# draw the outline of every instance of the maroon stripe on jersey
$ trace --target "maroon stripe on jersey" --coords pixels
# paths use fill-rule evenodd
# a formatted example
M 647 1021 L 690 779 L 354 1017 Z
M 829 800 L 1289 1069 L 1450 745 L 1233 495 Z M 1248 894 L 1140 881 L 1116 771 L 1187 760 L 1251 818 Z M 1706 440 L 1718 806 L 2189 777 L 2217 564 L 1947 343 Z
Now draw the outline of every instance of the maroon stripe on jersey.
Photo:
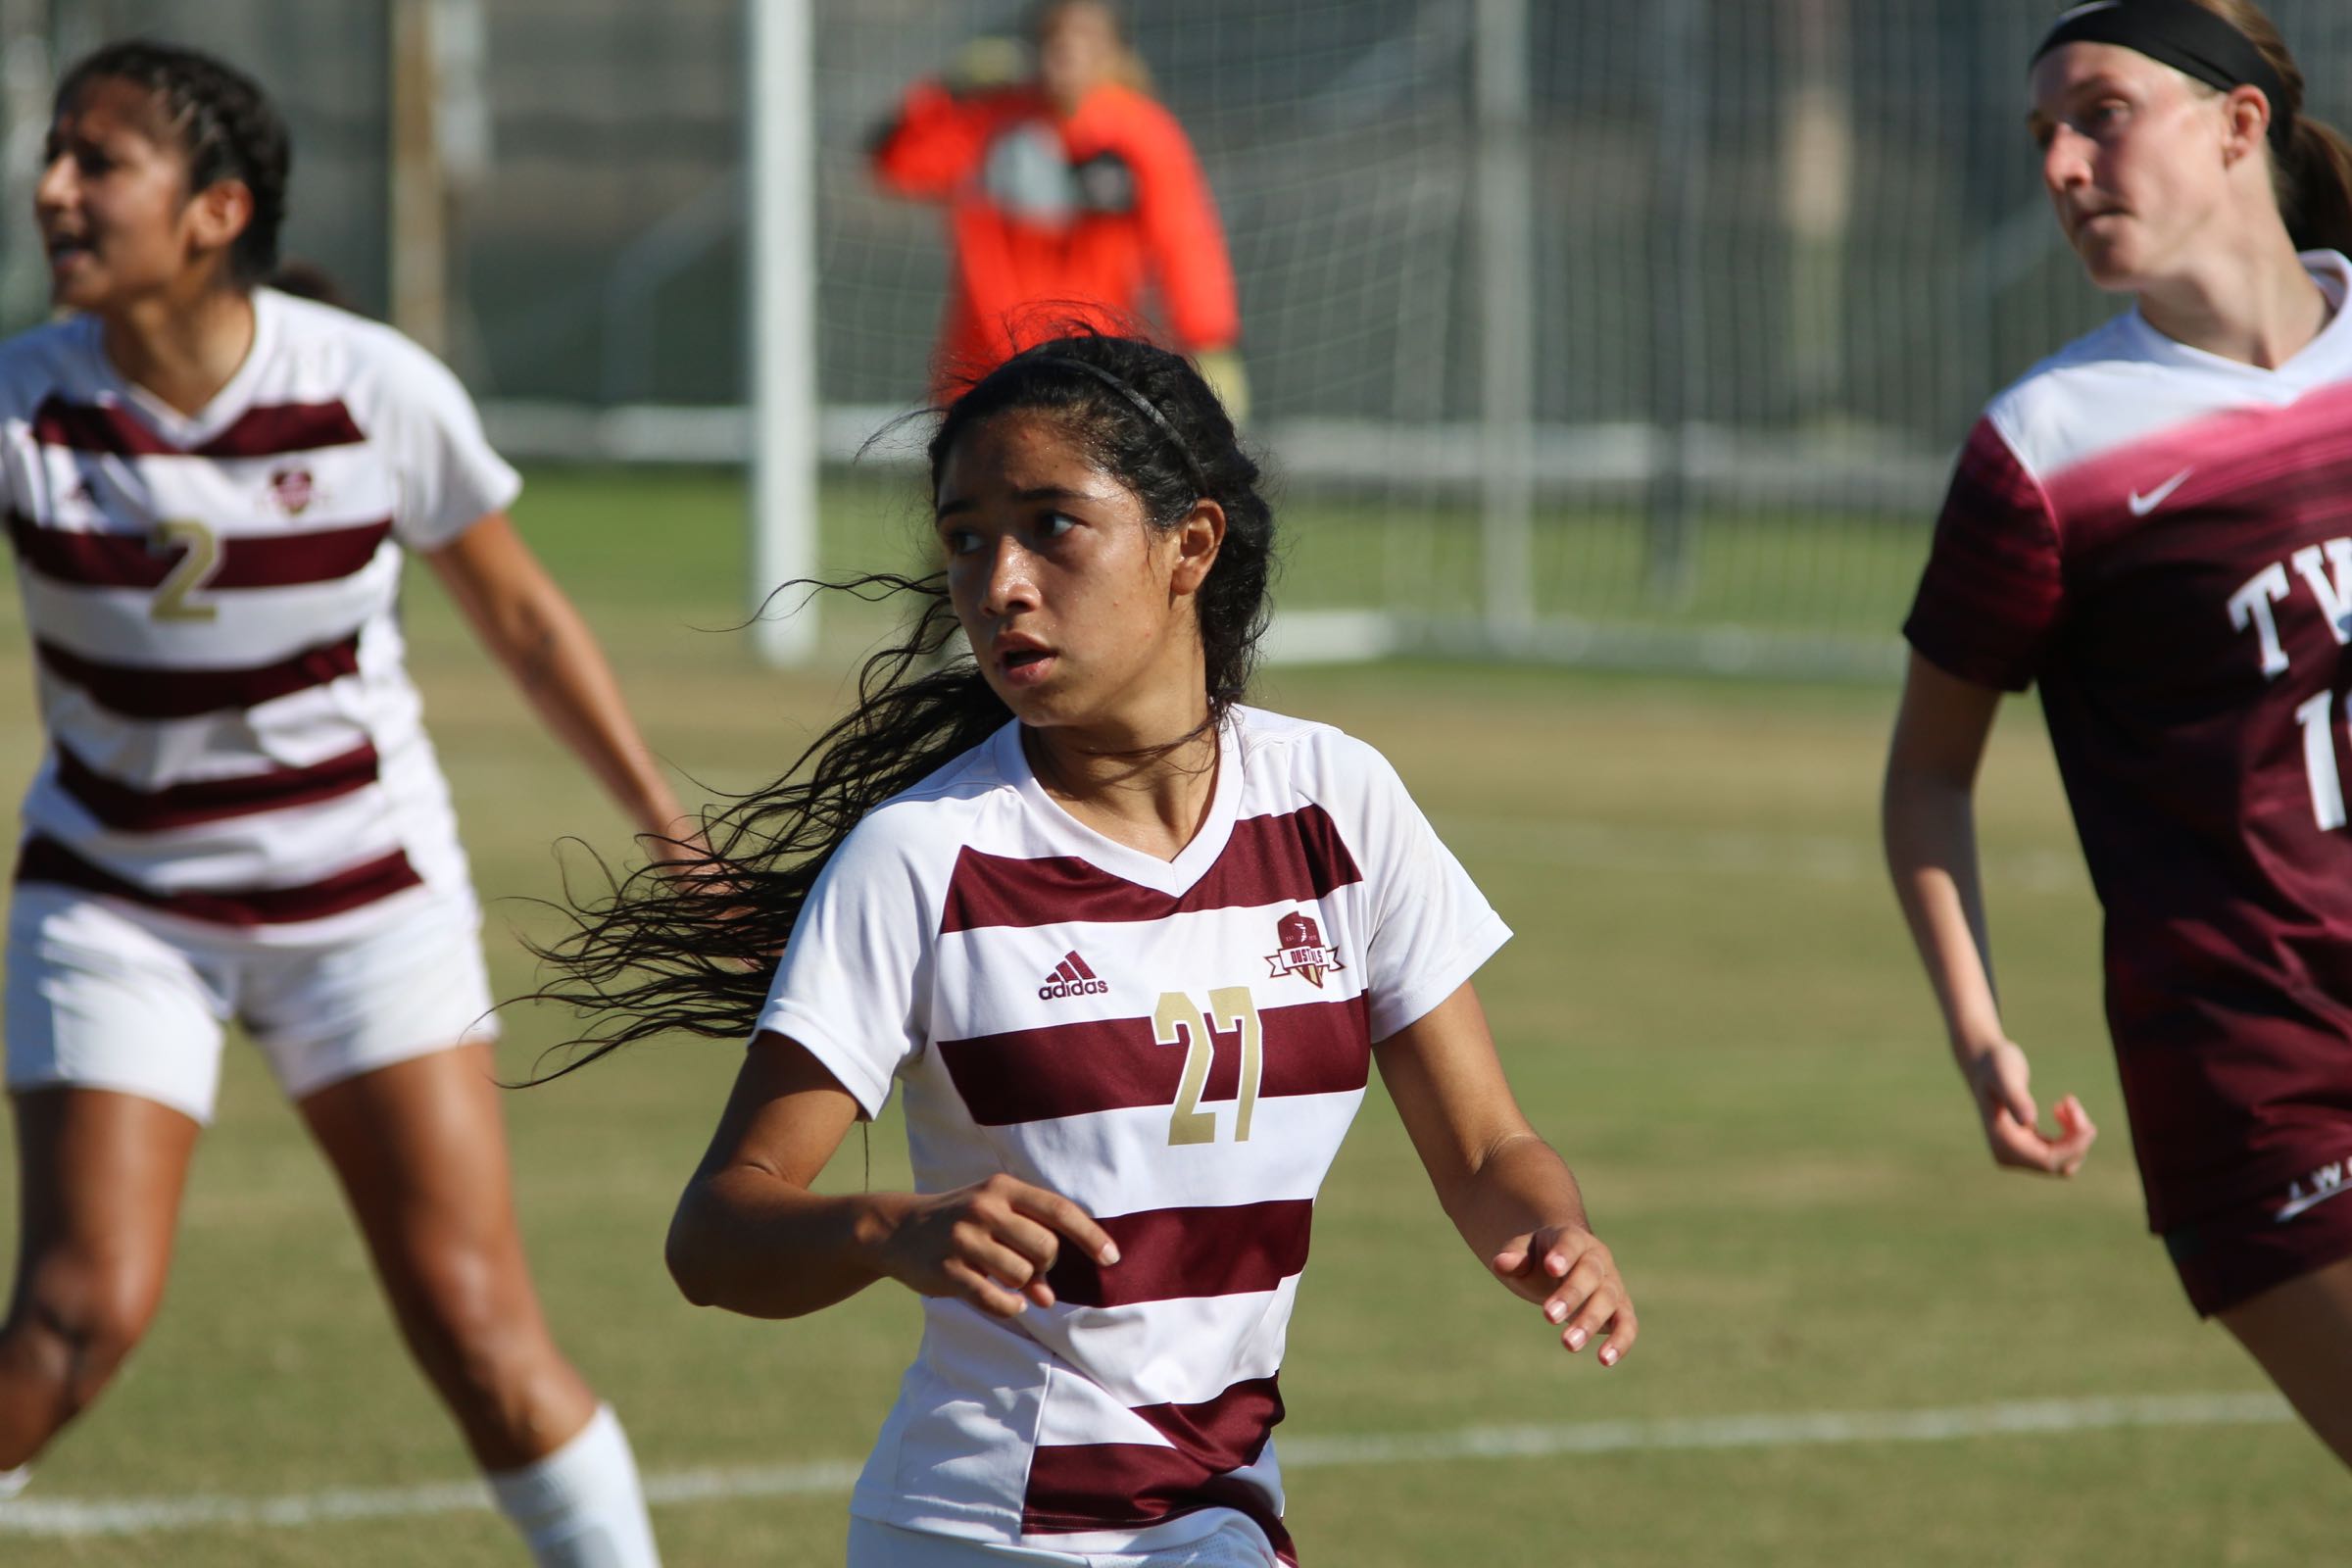
M 1995 689 L 2023 690 L 2034 680 L 2061 612 L 2064 594 L 2061 548 L 2049 500 L 1988 418 L 1979 420 L 1958 462 L 1904 634 L 1921 655 L 1953 676 Z
M 1133 1407 L 1131 1413 L 1148 1422 L 1182 1450 L 1219 1472 L 1255 1465 L 1275 1426 L 1284 1419 L 1285 1411 L 1276 1377 L 1266 1377 L 1234 1384 L 1212 1399 L 1193 1404 L 1170 1403 Z
M 945 903 L 941 934 L 990 927 L 1029 927 L 1074 921 L 1142 923 L 1199 910 L 1313 901 L 1361 877 L 1330 814 L 1312 804 L 1293 812 L 1248 818 L 1235 822 L 1230 840 L 1213 864 L 1188 892 L 1176 897 L 1131 883 L 1075 857 L 1025 858 L 992 856 L 965 847 L 959 854 Z
M 231 669 L 197 669 L 122 665 L 89 660 L 42 639 L 34 643 L 40 661 L 56 678 L 82 688 L 98 705 L 123 716 L 147 719 L 183 718 L 220 710 L 242 710 L 358 673 L 358 639 L 356 634 L 269 664 Z
M 237 777 L 187 782 L 156 790 L 142 790 L 97 773 L 63 745 L 58 746 L 57 779 L 62 789 L 106 826 L 126 832 L 157 832 L 208 821 L 311 804 L 360 790 L 377 781 L 380 760 L 372 745 L 365 744 L 353 751 L 307 767 L 275 769 Z
M 346 912 L 423 884 L 403 851 L 398 851 L 311 884 L 284 888 L 156 893 L 89 863 L 49 838 L 36 835 L 24 842 L 16 870 L 17 882 L 56 884 L 135 903 L 147 907 L 210 923 L 246 927 L 312 921 Z
M 271 587 L 323 582 L 351 575 L 368 564 L 391 530 L 389 520 L 341 528 L 220 538 L 218 560 L 199 586 L 205 590 Z M 186 546 L 158 550 L 140 535 L 43 528 L 18 514 L 9 517 L 10 534 L 24 563 L 46 577 L 75 586 L 155 589 L 182 563 Z
M 1149 1210 L 1096 1221 L 1117 1245 L 1122 1260 L 1106 1268 L 1073 1249 L 1063 1249 L 1048 1275 L 1058 1300 L 1083 1307 L 1119 1307 L 1149 1302 L 1268 1292 L 1303 1269 L 1307 1257 L 1313 1206 L 1311 1200 L 1287 1200 L 1249 1204 Z
M 32 420 L 33 440 L 42 445 L 125 458 L 184 456 L 223 459 L 271 457 L 363 443 L 366 438 L 342 402 L 266 406 L 249 409 L 218 436 L 192 449 L 172 444 L 119 404 L 73 404 L 53 395 L 38 407 Z
M 938 1044 L 941 1060 L 976 1123 L 997 1126 L 1140 1106 L 1174 1104 L 1187 1049 L 1157 1043 L 1151 1018 L 1089 1020 Z M 1262 1010 L 1260 1099 L 1355 1091 L 1367 1084 L 1370 1055 L 1367 1004 L 1361 997 Z M 1219 1031 L 1212 1020 L 1211 1064 L 1201 1098 L 1205 1102 L 1230 1102 L 1239 1094 L 1241 1049 L 1239 1031 Z
M 1022 1529 L 1026 1534 L 1048 1535 L 1108 1530 L 1140 1530 L 1207 1508 L 1224 1507 L 1240 1513 L 1260 1527 L 1282 1563 L 1297 1564 L 1295 1544 L 1265 1491 L 1250 1482 L 1213 1471 L 1183 1450 L 1143 1445 L 1042 1446 L 1034 1449 L 1023 1503 Z

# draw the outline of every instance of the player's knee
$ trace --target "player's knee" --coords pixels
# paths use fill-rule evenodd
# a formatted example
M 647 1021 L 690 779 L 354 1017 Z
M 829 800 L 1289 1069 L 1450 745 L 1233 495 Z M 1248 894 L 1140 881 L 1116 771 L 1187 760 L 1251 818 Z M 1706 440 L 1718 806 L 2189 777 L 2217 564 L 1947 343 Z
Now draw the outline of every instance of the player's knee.
M 152 1321 L 162 1293 L 163 1269 L 120 1258 L 50 1258 L 33 1266 L 5 1332 L 15 1362 L 55 1384 L 62 1398 L 74 1408 L 92 1398 L 134 1348 Z
M 451 1250 L 418 1268 L 413 1290 L 403 1293 L 400 1310 L 404 1331 L 417 1359 L 447 1398 L 462 1408 L 502 1406 L 536 1374 L 537 1363 L 551 1353 L 536 1306 L 527 1290 L 495 1263 L 460 1250 Z

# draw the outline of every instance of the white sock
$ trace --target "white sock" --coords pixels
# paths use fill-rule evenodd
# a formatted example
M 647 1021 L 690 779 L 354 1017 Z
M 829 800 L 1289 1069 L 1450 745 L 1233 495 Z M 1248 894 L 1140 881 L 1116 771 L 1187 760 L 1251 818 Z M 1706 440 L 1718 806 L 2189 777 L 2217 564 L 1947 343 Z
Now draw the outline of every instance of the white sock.
M 601 1405 L 586 1427 L 556 1451 L 529 1465 L 486 1476 L 499 1506 L 522 1535 L 538 1568 L 659 1568 L 660 1561 L 647 1514 L 636 1464 L 624 1432 L 610 1405 Z
M 0 1470 L 0 1502 L 5 1502 L 22 1493 L 30 1482 L 31 1470 L 29 1464 L 12 1469 Z

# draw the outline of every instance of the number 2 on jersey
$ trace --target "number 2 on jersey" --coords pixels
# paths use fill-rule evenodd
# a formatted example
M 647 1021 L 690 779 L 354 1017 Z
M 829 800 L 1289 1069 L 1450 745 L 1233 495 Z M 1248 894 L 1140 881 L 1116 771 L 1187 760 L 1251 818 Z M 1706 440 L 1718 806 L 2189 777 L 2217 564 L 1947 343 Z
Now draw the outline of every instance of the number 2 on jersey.
M 1213 1057 L 1212 1024 L 1239 1034 L 1241 1045 L 1240 1078 L 1235 1116 L 1234 1141 L 1248 1141 L 1262 1072 L 1262 1025 L 1249 988 L 1236 986 L 1211 990 L 1206 1015 L 1183 992 L 1162 993 L 1153 1013 L 1154 1040 L 1161 1046 L 1183 1045 L 1187 1051 L 1169 1125 L 1168 1141 L 1172 1146 L 1213 1143 L 1216 1137 L 1216 1113 L 1199 1107 Z
M 158 554 L 184 547 L 185 555 L 170 568 L 151 604 L 150 618 L 161 621 L 210 621 L 217 618 L 218 606 L 212 603 L 190 604 L 187 596 L 207 583 L 220 561 L 218 535 L 203 522 L 188 520 L 165 520 L 158 523 L 149 547 Z

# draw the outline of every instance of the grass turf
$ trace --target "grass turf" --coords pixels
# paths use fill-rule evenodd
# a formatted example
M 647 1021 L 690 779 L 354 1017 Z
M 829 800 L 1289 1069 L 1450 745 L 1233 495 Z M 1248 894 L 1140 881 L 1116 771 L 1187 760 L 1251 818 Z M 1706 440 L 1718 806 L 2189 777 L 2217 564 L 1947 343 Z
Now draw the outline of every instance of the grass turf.
M 1535 1313 L 1488 1282 L 1446 1226 L 1378 1086 L 1326 1188 L 1283 1383 L 1295 1433 L 1446 1432 L 1468 1425 L 1956 1405 L 2014 1399 L 2261 1389 L 2261 1379 L 2216 1330 L 2196 1326 L 2142 1224 L 2097 1004 L 2096 924 L 2045 747 L 2026 709 L 2007 715 L 1986 764 L 1981 812 L 2007 1007 L 2047 1094 L 2079 1090 L 2109 1132 L 2081 1180 L 2063 1189 L 1992 1172 L 1874 859 L 1872 801 L 1890 695 L 1881 690 L 1717 684 L 1459 664 L 1271 671 L 1260 701 L 1342 724 L 1385 749 L 1519 935 L 1479 980 L 1521 1101 L 1577 1166 L 1643 1312 L 1642 1346 L 1615 1372 L 1562 1354 Z M 1308 1562 L 1393 1568 L 1441 1560 L 1809 1564 L 2310 1563 L 2339 1553 L 2343 1477 L 2303 1431 L 2281 1425 L 2018 1437 L 1934 1444 L 1416 1463 L 1296 1473 L 1291 1519 Z M 251 1054 L 232 1046 L 219 1124 L 201 1149 L 163 1319 L 117 1386 L 41 1466 L 39 1495 L 271 1494 L 462 1477 L 463 1450 L 403 1356 L 327 1177 Z M 914 1345 L 913 1302 L 889 1288 L 797 1324 L 754 1324 L 682 1305 L 660 1270 L 661 1232 L 733 1072 L 727 1046 L 654 1046 L 509 1101 L 523 1226 L 559 1337 L 624 1416 L 648 1470 L 861 1458 Z M 837 616 L 822 673 L 764 673 L 720 627 L 740 615 L 733 484 L 718 476 L 553 472 L 538 475 L 519 519 L 608 640 L 655 746 L 696 779 L 737 786 L 778 769 L 842 700 L 844 660 L 880 622 Z M 491 914 L 495 982 L 508 995 L 530 984 L 513 930 L 555 886 L 554 836 L 620 849 L 619 822 L 470 646 L 435 588 L 421 581 L 409 606 L 415 663 Z M 519 1554 L 496 1519 L 460 1516 L 78 1542 L 8 1538 L 10 1564 L 513 1564 Z M 838 1561 L 841 1498 L 696 1502 L 657 1511 L 672 1564 Z M 24 643 L 11 601 L 0 618 L 0 788 L 11 800 L 37 754 Z M 835 507 L 828 566 L 881 564 L 912 548 L 902 500 L 873 486 Z M 511 1018 L 506 1068 L 522 1073 L 565 1020 L 525 1011 Z M 904 1181 L 901 1133 L 890 1117 L 871 1134 L 871 1181 Z M 1298 551 L 1289 582 L 1313 585 L 1332 540 Z M 855 1141 L 826 1180 L 867 1180 Z M 1843 568 L 1872 583 L 1902 574 L 1867 562 Z

